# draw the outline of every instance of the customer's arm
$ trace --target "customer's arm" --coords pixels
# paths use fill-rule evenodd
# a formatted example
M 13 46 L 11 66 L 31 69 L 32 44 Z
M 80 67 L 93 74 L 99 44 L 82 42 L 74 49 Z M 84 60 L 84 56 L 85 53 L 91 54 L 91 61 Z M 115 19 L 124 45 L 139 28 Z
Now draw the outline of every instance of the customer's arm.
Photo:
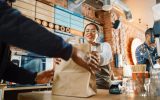
M 8 64 L 8 65 L 2 77 L 3 80 L 4 78 L 4 80 L 13 82 L 23 84 L 41 84 L 48 83 L 51 79 L 53 77 L 54 71 L 53 69 L 40 72 L 36 73 L 38 72 L 31 72 L 21 67 L 19 67 L 15 65 L 11 62 L 9 63 Z M 32 66 L 35 67 L 37 66 Z
M 7 65 L 7 67 L 2 77 L 3 80 L 4 78 L 4 80 L 13 82 L 23 84 L 34 84 L 35 82 L 35 78 L 37 74 L 38 73 L 34 73 L 26 70 L 21 67 L 19 67 L 15 65 L 11 62 L 10 61 Z
M 54 34 L 43 27 L 37 23 L 26 17 L 21 15 L 17 10 L 10 8 L 1 13 L 0 18 L 0 40 L 1 40 L 6 43 L 13 45 L 26 50 L 34 52 L 41 55 L 52 57 L 57 57 L 67 60 L 71 57 L 73 58 L 75 62 L 82 65 L 87 65 L 83 63 L 87 63 L 88 58 L 86 57 L 86 59 L 81 57 L 85 57 L 86 56 L 82 56 L 78 55 L 81 54 L 85 55 L 84 53 L 77 49 L 73 49 L 72 45 L 71 45 L 67 43 L 60 37 Z M 89 66 L 94 69 L 97 69 L 98 63 L 98 62 L 97 58 L 92 55 L 92 59 L 89 61 L 88 62 L 88 66 L 84 66 L 82 67 L 87 67 Z
M 0 40 L 9 44 L 19 47 L 23 49 L 34 52 L 38 54 L 47 56 L 52 57 L 59 57 L 64 59 L 67 60 L 70 58 L 72 50 L 72 46 L 64 41 L 62 38 L 54 34 L 43 27 L 37 23 L 26 17 L 21 15 L 18 11 L 11 8 L 6 10 L 1 13 L 3 15 L 0 15 Z

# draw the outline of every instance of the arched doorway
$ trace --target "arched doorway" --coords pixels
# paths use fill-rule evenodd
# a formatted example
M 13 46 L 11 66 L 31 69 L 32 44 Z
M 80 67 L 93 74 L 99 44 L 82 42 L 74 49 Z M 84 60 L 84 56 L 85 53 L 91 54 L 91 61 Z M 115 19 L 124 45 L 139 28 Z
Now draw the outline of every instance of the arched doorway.
M 127 42 L 127 54 L 126 52 L 127 56 L 127 60 L 128 64 L 135 65 L 133 64 L 137 64 L 136 55 L 135 56 L 136 48 L 144 42 L 140 39 L 138 38 L 129 38 Z
M 143 43 L 142 40 L 138 39 L 140 38 L 136 38 L 134 39 L 133 40 L 131 45 L 131 49 L 132 59 L 134 64 L 137 64 L 136 55 L 135 56 L 136 52 L 136 48 Z

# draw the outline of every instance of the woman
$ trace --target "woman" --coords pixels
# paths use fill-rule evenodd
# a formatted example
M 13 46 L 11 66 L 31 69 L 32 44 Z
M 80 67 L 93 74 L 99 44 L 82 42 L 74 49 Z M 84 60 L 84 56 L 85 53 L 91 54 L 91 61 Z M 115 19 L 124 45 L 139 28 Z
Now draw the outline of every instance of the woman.
M 91 44 L 90 47 L 91 45 L 91 52 L 94 48 L 95 50 L 95 46 L 97 49 L 98 47 L 97 52 L 99 52 L 100 58 L 100 63 L 101 71 L 97 71 L 96 74 L 96 76 L 97 88 L 102 89 L 108 89 L 110 84 L 111 78 L 111 69 L 110 65 L 109 65 L 112 60 L 112 53 L 110 44 L 106 42 L 101 43 L 97 43 L 97 39 L 99 35 L 99 29 L 97 25 L 93 23 L 90 23 L 86 25 L 84 29 L 84 33 L 83 36 L 87 42 Z

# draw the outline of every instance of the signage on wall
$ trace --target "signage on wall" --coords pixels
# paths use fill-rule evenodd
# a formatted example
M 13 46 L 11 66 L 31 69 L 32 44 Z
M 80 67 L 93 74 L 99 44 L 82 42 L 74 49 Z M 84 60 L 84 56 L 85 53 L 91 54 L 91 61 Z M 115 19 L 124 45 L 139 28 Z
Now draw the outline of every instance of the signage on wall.
M 76 35 L 82 36 L 82 33 L 84 29 L 85 24 L 86 26 L 85 20 L 88 20 L 90 22 L 97 23 L 93 18 L 93 20 L 87 17 L 84 17 L 83 14 L 79 14 L 76 12 L 71 11 L 60 6 L 56 5 L 50 5 L 50 4 L 45 2 L 45 3 L 40 0 L 32 0 L 35 2 L 31 2 L 24 0 L 17 0 L 16 2 L 12 4 L 12 6 L 20 11 L 24 15 L 34 20 L 38 23 L 42 25 L 48 29 L 53 32 L 54 31 L 58 31 L 64 33 Z M 49 0 L 47 1 L 51 1 L 53 0 Z M 69 2 L 68 3 L 69 5 Z

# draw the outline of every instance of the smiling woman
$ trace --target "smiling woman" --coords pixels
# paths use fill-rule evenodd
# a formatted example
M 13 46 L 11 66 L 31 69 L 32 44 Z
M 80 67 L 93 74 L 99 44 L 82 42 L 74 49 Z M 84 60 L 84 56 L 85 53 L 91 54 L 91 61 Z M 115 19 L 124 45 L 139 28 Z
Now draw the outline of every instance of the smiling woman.
M 83 36 L 89 43 L 96 42 L 96 38 L 97 39 L 99 35 L 98 31 L 99 33 L 99 29 L 97 25 L 93 23 L 90 23 L 86 25 L 84 29 L 84 33 Z
M 86 25 L 84 29 L 84 33 L 83 35 L 85 39 L 89 43 L 90 47 L 90 51 L 95 52 L 100 56 L 100 61 L 99 66 L 101 67 L 101 71 L 97 71 L 96 74 L 96 76 L 97 88 L 104 89 L 105 89 L 109 88 L 111 80 L 111 76 L 113 75 L 111 70 L 110 63 L 112 60 L 112 52 L 110 44 L 106 42 L 101 43 L 96 41 L 98 41 L 99 34 L 100 36 L 99 32 L 99 28 L 96 24 L 92 23 L 90 23 Z

